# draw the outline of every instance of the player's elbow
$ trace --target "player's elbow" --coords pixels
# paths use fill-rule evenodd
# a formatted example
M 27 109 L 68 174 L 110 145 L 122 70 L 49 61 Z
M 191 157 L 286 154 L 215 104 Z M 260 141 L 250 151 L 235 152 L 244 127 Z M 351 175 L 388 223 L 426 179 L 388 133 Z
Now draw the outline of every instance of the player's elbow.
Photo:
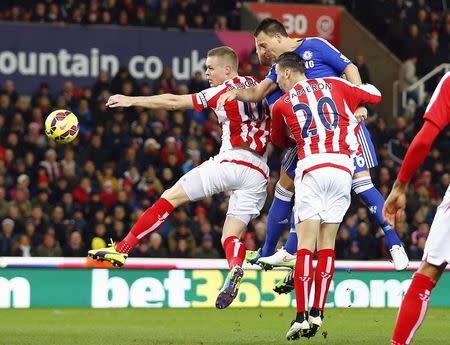
M 351 63 L 344 69 L 344 72 L 346 75 L 351 74 L 356 72 L 359 73 L 358 67 L 355 64 Z

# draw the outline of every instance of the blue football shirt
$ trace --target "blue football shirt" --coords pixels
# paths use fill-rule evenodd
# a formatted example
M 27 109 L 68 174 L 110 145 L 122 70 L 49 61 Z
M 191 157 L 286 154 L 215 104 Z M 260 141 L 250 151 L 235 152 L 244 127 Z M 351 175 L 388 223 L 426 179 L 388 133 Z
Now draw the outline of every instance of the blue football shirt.
M 345 69 L 351 62 L 350 60 L 326 40 L 318 37 L 311 37 L 303 39 L 299 47 L 294 50 L 305 62 L 305 74 L 308 79 L 331 77 L 340 77 Z M 266 77 L 276 83 L 277 77 L 274 63 Z M 281 92 L 275 92 L 266 98 L 269 104 L 273 104 L 282 94 Z

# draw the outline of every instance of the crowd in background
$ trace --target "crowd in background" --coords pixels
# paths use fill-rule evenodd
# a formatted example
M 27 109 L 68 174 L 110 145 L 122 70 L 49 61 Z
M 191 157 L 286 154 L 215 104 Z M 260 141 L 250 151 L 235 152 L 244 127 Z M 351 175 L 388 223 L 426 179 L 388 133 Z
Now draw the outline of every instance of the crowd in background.
M 44 82 L 33 95 L 18 95 L 11 79 L 0 86 L 0 255 L 33 256 L 85 256 L 88 249 L 105 246 L 110 240 L 117 241 L 125 235 L 139 215 L 184 174 L 215 154 L 220 146 L 221 130 L 212 112 L 148 110 L 140 108 L 108 109 L 104 105 L 110 94 L 149 95 L 169 92 L 179 94 L 194 93 L 209 87 L 198 70 L 188 84 L 182 84 L 175 80 L 169 68 L 153 85 L 138 82 L 122 67 L 112 79 L 103 72 L 91 88 L 81 89 L 68 80 L 60 90 L 51 90 Z M 213 17 L 201 9 L 209 3 L 198 1 L 69 1 L 16 2 L 10 7 L 0 5 L 0 19 L 46 22 L 103 23 L 109 16 L 109 23 L 161 26 L 161 19 L 167 11 L 179 14 L 169 17 L 178 19 L 184 15 L 189 27 L 215 28 L 221 14 L 228 14 L 225 27 L 240 26 L 234 14 L 239 1 L 216 1 Z M 223 256 L 220 238 L 227 207 L 227 194 L 221 194 L 176 210 L 163 227 L 141 243 L 131 255 L 145 257 L 192 257 L 219 258 Z M 420 259 L 435 211 L 450 181 L 450 131 L 446 130 L 438 139 L 421 170 L 416 173 L 409 191 L 406 213 L 396 229 L 411 259 Z M 378 154 L 379 166 L 372 171 L 375 185 L 387 196 L 409 144 L 420 127 L 426 103 L 407 116 L 399 117 L 389 125 L 376 112 L 366 121 Z M 383 233 L 360 200 L 353 195 L 354 199 L 339 231 L 336 245 L 337 259 L 381 259 L 387 257 Z M 46 137 L 43 130 L 45 118 L 54 109 L 71 109 L 81 122 L 78 139 L 69 145 L 57 145 Z M 270 145 L 268 161 L 271 171 L 266 204 L 260 216 L 251 222 L 244 242 L 248 249 L 257 249 L 264 242 L 267 214 L 278 177 L 282 153 Z M 420 42 L 439 42 L 440 54 L 448 53 L 448 39 L 449 17 L 441 15 L 441 26 L 411 24 L 420 29 Z M 259 65 L 257 55 L 253 52 L 240 66 L 240 73 L 263 77 L 267 71 Z M 369 68 L 365 64 L 363 56 L 357 56 L 355 61 L 365 81 L 370 81 Z M 414 6 L 400 10 L 410 20 L 423 11 L 418 0 Z M 425 7 L 427 21 L 434 18 L 433 8 Z M 406 6 L 409 2 L 400 0 L 392 3 Z M 194 15 L 186 15 L 186 3 Z M 287 239 L 287 228 L 280 244 Z M 425 48 L 421 47 L 416 53 L 423 53 Z
M 239 9 L 241 4 L 240 0 L 229 0 L 225 1 L 215 0 L 178 0 L 174 1 L 170 0 L 67 0 L 11 1 L 7 0 L 0 3 L 0 20 L 40 23 L 96 25 L 94 24 L 128 26 L 126 25 L 157 27 L 164 29 L 171 28 L 177 28 L 183 31 L 191 29 L 240 30 L 240 18 Z
M 389 0 L 375 1 L 353 0 L 347 2 L 347 6 L 352 13 L 378 37 L 403 63 L 400 73 L 400 91 L 402 91 L 439 65 L 450 61 L 450 14 L 449 9 L 443 7 L 446 2 L 439 0 Z M 427 91 L 431 91 L 436 87 L 439 76 L 430 80 L 426 85 Z M 417 97 L 411 93 L 411 98 L 417 101 Z
M 140 84 L 132 78 L 126 69 L 122 69 L 111 81 L 104 73 L 90 89 L 78 89 L 70 82 L 66 82 L 62 90 L 49 90 L 47 85 L 43 83 L 32 97 L 24 97 L 16 93 L 12 80 L 4 83 L 0 97 L 0 220 L 1 224 L 0 255 L 65 256 L 84 256 L 88 248 L 105 246 L 110 240 L 116 241 L 124 236 L 141 213 L 184 174 L 217 152 L 220 145 L 221 130 L 212 112 L 147 110 L 141 108 L 107 109 L 104 104 L 111 93 L 150 95 L 156 93 L 170 92 L 180 94 L 192 93 L 209 87 L 197 72 L 187 85 L 177 83 L 168 69 L 153 87 L 147 84 Z M 221 194 L 176 210 L 160 231 L 144 241 L 132 255 L 138 256 L 165 257 L 222 257 L 220 238 L 227 207 L 227 194 Z M 434 213 L 450 181 L 448 156 L 450 149 L 450 130 L 441 135 L 422 168 L 415 176 L 409 196 L 406 215 L 396 228 L 412 259 L 420 258 Z M 420 126 L 425 104 L 410 123 L 400 116 L 389 129 L 383 118 L 375 114 L 368 122 L 380 164 L 373 172 L 375 183 L 384 195 L 388 194 L 406 149 Z M 336 257 L 350 259 L 376 259 L 386 257 L 383 234 L 365 206 L 355 198 L 338 234 Z M 81 130 L 76 141 L 68 145 L 57 145 L 46 137 L 43 130 L 45 116 L 56 108 L 71 109 L 78 117 Z M 265 234 L 267 213 L 278 176 L 281 152 L 270 146 L 269 163 L 271 174 L 268 199 L 260 217 L 251 222 L 244 241 L 248 249 L 255 249 L 262 245 Z M 250 74 L 262 72 L 253 69 L 252 57 L 241 66 Z

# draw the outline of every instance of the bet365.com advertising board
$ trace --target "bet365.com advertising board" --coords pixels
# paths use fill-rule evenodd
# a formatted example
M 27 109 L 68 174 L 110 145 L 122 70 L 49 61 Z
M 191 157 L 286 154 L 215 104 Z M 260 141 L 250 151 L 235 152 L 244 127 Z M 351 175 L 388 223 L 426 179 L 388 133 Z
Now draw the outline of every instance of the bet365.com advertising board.
M 225 279 L 227 271 L 222 269 L 194 270 L 179 269 L 165 270 L 122 269 L 59 269 L 37 268 L 9 268 L 0 270 L 0 308 L 66 307 L 119 308 L 191 308 L 214 307 L 215 298 Z M 398 307 L 410 283 L 412 272 L 337 270 L 331 285 L 326 307 L 359 308 L 357 307 Z M 274 293 L 272 289 L 276 281 L 284 277 L 287 271 L 279 270 L 274 271 L 246 270 L 240 289 L 239 295 L 231 307 L 284 307 L 295 306 L 295 293 L 280 295 Z M 431 301 L 431 306 L 448 307 L 450 303 L 446 293 L 450 286 L 450 275 L 445 273 L 434 292 Z

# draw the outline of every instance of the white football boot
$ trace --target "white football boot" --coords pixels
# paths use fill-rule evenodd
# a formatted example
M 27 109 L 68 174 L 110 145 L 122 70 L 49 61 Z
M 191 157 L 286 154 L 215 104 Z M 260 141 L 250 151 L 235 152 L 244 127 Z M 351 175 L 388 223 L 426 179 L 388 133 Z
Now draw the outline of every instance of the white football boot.
M 302 322 L 294 321 L 291 324 L 291 326 L 286 335 L 287 340 L 295 340 L 308 333 L 310 329 L 310 325 L 307 319 Z
M 292 268 L 295 266 L 296 260 L 296 255 L 293 255 L 287 252 L 283 246 L 281 249 L 277 250 L 278 251 L 274 254 L 270 256 L 266 257 L 260 257 L 257 262 L 262 266 L 281 267 L 287 267 Z
M 389 249 L 391 255 L 394 266 L 394 267 L 397 271 L 401 271 L 406 269 L 407 268 L 409 263 L 409 259 L 402 245 L 393 245 L 390 250 Z

